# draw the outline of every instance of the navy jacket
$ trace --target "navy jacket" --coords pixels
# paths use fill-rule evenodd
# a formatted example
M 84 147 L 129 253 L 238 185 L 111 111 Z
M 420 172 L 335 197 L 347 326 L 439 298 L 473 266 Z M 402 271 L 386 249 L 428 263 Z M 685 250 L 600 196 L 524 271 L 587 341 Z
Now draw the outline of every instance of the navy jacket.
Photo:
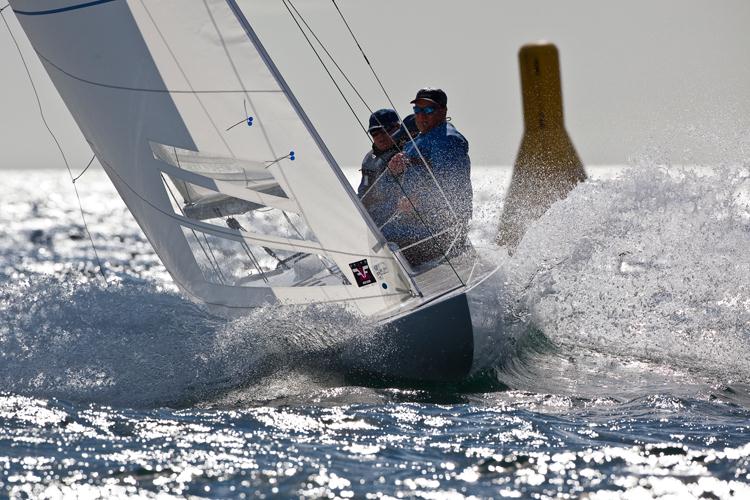
M 469 148 L 468 142 L 460 132 L 451 124 L 446 122 L 417 137 L 414 142 L 409 142 L 403 150 L 410 160 L 410 165 L 402 176 L 401 181 L 403 188 L 416 207 L 421 217 L 435 233 L 457 223 L 466 227 L 472 216 L 473 191 L 470 178 L 471 164 L 468 152 Z M 422 156 L 430 167 L 445 196 L 441 194 L 429 172 L 424 165 Z M 445 201 L 446 196 L 458 220 L 454 218 Z

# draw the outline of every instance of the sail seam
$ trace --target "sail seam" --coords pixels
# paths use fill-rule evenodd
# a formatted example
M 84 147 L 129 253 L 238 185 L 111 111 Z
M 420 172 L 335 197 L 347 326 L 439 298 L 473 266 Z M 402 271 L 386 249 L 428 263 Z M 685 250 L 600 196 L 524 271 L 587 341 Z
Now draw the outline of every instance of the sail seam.
M 226 89 L 204 90 L 161 89 L 125 86 L 100 82 L 87 79 L 74 74 L 62 68 L 35 49 L 38 57 L 55 69 L 65 75 L 75 80 L 94 86 L 125 91 L 153 93 L 178 94 L 232 94 L 261 93 L 285 93 L 280 89 L 270 89 L 248 90 Z
M 221 43 L 222 48 L 236 78 L 243 90 L 246 88 L 244 83 L 233 58 L 229 51 L 224 37 L 216 22 L 214 15 L 206 0 L 204 0 L 203 4 L 210 19 L 213 27 Z M 278 157 L 266 129 L 263 125 L 263 120 L 254 103 L 249 94 L 245 95 L 249 102 L 251 111 L 255 116 L 263 134 L 263 136 L 273 158 Z
M 36 16 L 54 14 L 72 11 L 82 9 L 99 5 L 109 3 L 116 0 L 96 0 L 81 4 L 71 5 L 70 6 L 40 11 L 30 11 L 14 10 L 15 14 L 30 16 Z

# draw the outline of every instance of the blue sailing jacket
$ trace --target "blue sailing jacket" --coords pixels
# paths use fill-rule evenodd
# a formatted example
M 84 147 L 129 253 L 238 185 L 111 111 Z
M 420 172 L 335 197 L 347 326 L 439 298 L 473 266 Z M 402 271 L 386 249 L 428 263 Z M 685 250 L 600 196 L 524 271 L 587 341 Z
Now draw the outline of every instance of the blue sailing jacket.
M 471 166 L 468 141 L 452 124 L 446 122 L 417 137 L 414 142 L 409 142 L 403 150 L 410 160 L 410 165 L 402 176 L 401 181 L 404 190 L 414 204 L 424 222 L 428 224 L 434 233 L 457 223 L 466 227 L 472 216 L 473 191 L 470 176 Z M 438 189 L 423 162 L 422 156 L 430 167 L 445 196 Z M 419 224 L 424 225 L 423 222 L 402 220 L 402 223 Z M 455 219 L 446 203 L 446 197 L 451 206 L 456 217 Z

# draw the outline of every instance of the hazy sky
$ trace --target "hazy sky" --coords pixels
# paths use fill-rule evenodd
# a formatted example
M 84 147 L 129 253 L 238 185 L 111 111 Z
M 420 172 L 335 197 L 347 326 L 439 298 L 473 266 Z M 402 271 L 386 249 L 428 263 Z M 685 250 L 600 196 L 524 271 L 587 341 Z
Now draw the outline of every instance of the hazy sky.
M 750 159 L 750 0 L 513 0 L 337 0 L 402 113 L 408 113 L 415 90 L 426 85 L 443 87 L 448 93 L 450 116 L 469 140 L 474 165 L 512 165 L 522 133 L 517 51 L 523 43 L 545 39 L 555 42 L 560 50 L 567 128 L 585 164 L 623 164 L 632 156 L 647 152 L 678 163 L 711 162 Z M 357 165 L 369 144 L 278 0 L 258 0 L 262 7 L 252 21 L 287 80 L 342 165 Z M 0 168 L 63 166 L 42 124 L 22 66 L 4 26 L 0 24 Z M 296 5 L 375 108 L 387 104 L 329 0 L 294 0 Z M 51 123 L 76 168 L 82 168 L 92 154 L 40 66 L 10 9 L 4 11 L 30 62 Z M 364 121 L 368 114 L 360 105 L 359 112 Z

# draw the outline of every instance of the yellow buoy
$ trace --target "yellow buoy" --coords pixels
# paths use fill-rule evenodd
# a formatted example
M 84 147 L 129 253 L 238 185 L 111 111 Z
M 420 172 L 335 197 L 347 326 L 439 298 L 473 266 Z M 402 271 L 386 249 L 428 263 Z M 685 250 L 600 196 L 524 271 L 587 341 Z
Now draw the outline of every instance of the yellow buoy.
M 565 129 L 564 122 L 558 50 L 554 44 L 546 42 L 523 45 L 519 52 L 519 59 L 522 91 L 525 131 L 515 163 L 511 183 L 506 197 L 498 235 L 498 243 L 512 250 L 522 238 L 528 224 L 543 215 L 554 202 L 563 198 L 580 182 L 586 179 L 585 170 Z

